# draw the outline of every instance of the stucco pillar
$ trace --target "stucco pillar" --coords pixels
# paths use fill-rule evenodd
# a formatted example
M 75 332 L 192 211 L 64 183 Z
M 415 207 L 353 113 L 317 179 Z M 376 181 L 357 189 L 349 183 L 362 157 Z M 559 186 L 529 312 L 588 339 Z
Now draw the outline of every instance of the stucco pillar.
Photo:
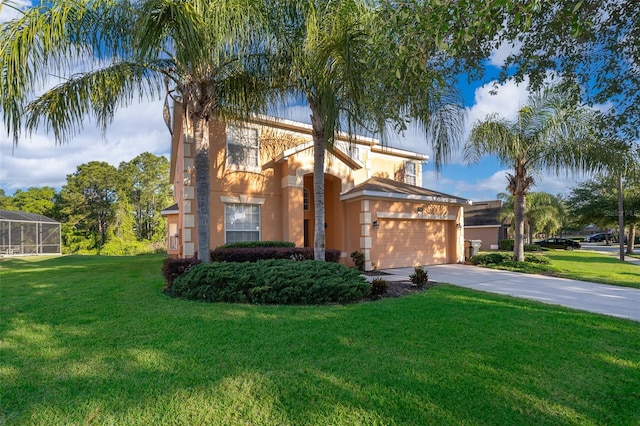
M 370 231 L 372 226 L 372 214 L 370 210 L 369 200 L 362 200 L 361 202 L 360 221 L 360 250 L 363 254 L 365 263 L 364 267 L 365 271 L 369 271 L 373 270 L 373 266 L 371 257 L 372 239 Z
M 303 246 L 304 242 L 304 237 L 303 230 L 304 224 L 303 201 L 303 176 L 297 174 L 291 176 L 287 163 L 283 164 L 283 176 L 281 184 L 282 198 L 282 224 L 283 240 L 295 243 L 299 247 Z

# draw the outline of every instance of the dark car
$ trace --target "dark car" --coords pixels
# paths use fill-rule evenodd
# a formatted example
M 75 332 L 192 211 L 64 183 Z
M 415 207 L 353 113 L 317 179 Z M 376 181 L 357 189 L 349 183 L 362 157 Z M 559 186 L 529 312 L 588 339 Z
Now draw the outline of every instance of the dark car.
M 533 244 L 539 245 L 543 247 L 558 249 L 572 250 L 575 248 L 581 248 L 580 243 L 569 239 L 561 238 L 550 238 L 536 242 Z
M 585 238 L 585 242 L 601 242 L 605 241 L 605 233 L 596 233 Z M 608 235 L 610 240 L 612 239 L 612 235 L 610 234 Z

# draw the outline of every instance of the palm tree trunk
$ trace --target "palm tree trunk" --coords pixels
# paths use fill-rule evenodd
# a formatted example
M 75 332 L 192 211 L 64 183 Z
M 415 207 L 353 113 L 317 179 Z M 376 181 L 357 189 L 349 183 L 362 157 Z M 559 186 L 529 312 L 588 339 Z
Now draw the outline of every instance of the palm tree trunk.
M 525 207 L 526 199 L 525 194 L 521 191 L 517 191 L 514 195 L 514 222 L 515 228 L 514 251 L 513 259 L 517 261 L 524 261 L 524 233 L 525 211 Z
M 318 110 L 318 106 L 313 102 L 309 102 L 312 112 L 311 118 L 312 126 L 312 131 L 314 146 L 314 174 L 313 178 L 314 186 L 314 213 L 315 217 L 314 236 L 314 259 L 318 261 L 325 261 L 325 244 L 326 240 L 325 229 L 325 190 L 324 173 L 325 151 L 325 137 L 324 124 Z
M 636 233 L 636 225 L 635 223 L 631 223 L 627 226 L 629 226 L 629 230 L 627 240 L 627 246 L 626 253 L 631 255 L 634 254 L 635 239 Z
M 210 188 L 209 167 L 209 125 L 208 120 L 193 114 L 192 119 L 194 130 L 195 156 L 194 160 L 195 170 L 195 174 L 197 226 L 198 248 L 197 255 L 198 259 L 204 263 L 210 262 L 210 221 L 209 192 Z
M 619 260 L 624 261 L 625 254 L 624 249 L 624 205 L 623 190 L 623 186 L 622 171 L 618 176 L 618 215 L 619 237 Z M 608 234 L 605 229 L 605 238 L 608 238 Z

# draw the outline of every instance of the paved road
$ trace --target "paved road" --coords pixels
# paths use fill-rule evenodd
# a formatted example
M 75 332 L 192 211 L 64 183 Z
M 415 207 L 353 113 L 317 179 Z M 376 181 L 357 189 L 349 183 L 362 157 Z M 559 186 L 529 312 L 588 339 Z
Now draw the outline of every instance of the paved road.
M 428 266 L 429 279 L 439 282 L 448 283 L 467 288 L 534 300 L 546 303 L 564 306 L 596 313 L 640 321 L 640 289 L 614 286 L 540 275 L 526 274 L 483 268 L 469 265 L 453 264 Z M 413 268 L 397 268 L 384 271 L 393 275 L 384 278 L 391 280 L 408 279 L 409 275 L 413 272 Z M 640 266 L 637 277 L 640 281 Z

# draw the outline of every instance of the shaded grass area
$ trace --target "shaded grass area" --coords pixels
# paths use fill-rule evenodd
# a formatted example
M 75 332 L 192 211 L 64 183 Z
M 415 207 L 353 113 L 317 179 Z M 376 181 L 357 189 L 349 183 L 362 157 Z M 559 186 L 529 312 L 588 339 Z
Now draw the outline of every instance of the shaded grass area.
M 0 424 L 252 424 L 259 425 L 400 424 L 404 425 L 515 424 L 636 424 L 640 416 L 640 326 L 633 322 L 443 285 L 412 296 L 350 305 L 316 306 L 260 306 L 198 303 L 162 296 L 161 256 L 118 258 L 72 256 L 48 259 L 3 260 L 0 268 Z
M 518 272 L 538 274 L 550 274 L 561 277 L 585 281 L 614 285 L 636 288 L 640 288 L 640 266 L 629 263 L 619 261 L 616 257 L 595 252 L 578 250 L 570 251 L 551 249 L 542 254 L 553 260 L 550 265 L 535 264 L 527 262 L 509 262 L 505 264 L 491 265 L 484 265 L 487 267 Z

